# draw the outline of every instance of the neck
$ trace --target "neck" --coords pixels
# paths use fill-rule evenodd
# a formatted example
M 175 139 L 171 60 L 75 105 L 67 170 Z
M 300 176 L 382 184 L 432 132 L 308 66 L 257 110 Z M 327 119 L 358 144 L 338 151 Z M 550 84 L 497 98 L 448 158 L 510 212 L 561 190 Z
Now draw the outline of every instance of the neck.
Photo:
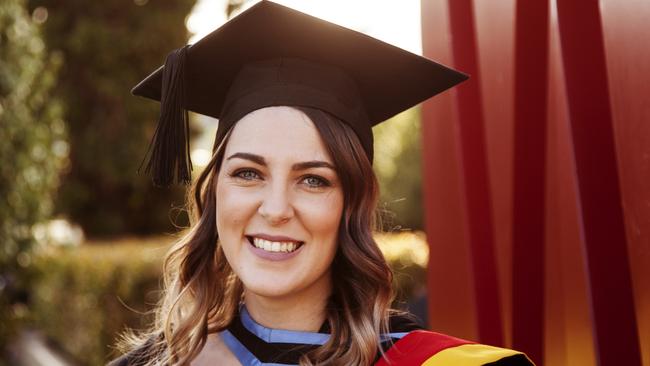
M 299 331 L 315 332 L 319 330 L 326 318 L 326 307 L 331 291 L 331 280 L 328 272 L 325 278 L 301 292 L 283 296 L 264 296 L 247 290 L 244 297 L 247 310 L 253 319 L 258 323 L 269 328 Z

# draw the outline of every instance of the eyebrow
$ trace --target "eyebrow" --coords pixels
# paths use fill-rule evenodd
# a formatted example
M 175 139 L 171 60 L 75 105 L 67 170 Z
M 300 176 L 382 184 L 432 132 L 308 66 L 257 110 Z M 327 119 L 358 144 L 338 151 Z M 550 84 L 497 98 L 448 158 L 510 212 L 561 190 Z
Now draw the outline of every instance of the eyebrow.
M 311 168 L 328 168 L 332 170 L 336 171 L 335 167 L 331 164 L 325 161 L 315 160 L 311 161 L 308 161 L 296 163 L 292 165 L 292 170 L 296 171 L 305 170 Z M 262 156 L 250 153 L 240 152 L 231 155 L 226 159 L 229 160 L 236 158 L 247 160 L 251 161 L 257 164 L 265 166 L 267 165 L 266 160 Z
M 267 165 L 265 159 L 261 156 L 255 154 L 240 152 L 231 155 L 226 159 L 228 160 L 232 160 L 230 159 L 238 158 L 246 160 L 249 160 L 257 164 L 266 166 Z

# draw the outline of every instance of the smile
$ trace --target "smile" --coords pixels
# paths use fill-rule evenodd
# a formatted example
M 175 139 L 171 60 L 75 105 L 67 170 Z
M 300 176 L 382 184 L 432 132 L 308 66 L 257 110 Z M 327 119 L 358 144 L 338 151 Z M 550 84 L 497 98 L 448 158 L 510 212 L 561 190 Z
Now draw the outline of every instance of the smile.
M 248 241 L 254 246 L 265 251 L 273 253 L 289 253 L 293 252 L 299 248 L 303 244 L 302 242 L 288 241 L 272 241 L 257 237 L 247 237 Z

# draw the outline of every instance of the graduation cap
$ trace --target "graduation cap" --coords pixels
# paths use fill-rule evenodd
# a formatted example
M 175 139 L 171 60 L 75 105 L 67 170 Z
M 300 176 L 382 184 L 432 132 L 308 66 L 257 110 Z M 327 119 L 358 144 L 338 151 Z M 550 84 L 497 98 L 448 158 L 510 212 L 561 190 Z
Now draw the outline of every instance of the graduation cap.
M 413 106 L 467 79 L 467 75 L 435 62 L 355 31 L 322 20 L 270 1 L 261 1 L 232 19 L 194 44 L 183 47 L 170 53 L 164 64 L 133 88 L 132 94 L 161 101 L 161 115 L 150 148 L 146 173 L 151 171 L 155 185 L 169 186 L 174 180 L 188 184 L 191 180 L 191 162 L 189 148 L 188 110 L 220 119 L 215 147 L 231 127 L 245 115 L 257 109 L 279 105 L 313 107 L 330 113 L 349 125 L 357 135 L 370 161 L 373 155 L 372 127 Z

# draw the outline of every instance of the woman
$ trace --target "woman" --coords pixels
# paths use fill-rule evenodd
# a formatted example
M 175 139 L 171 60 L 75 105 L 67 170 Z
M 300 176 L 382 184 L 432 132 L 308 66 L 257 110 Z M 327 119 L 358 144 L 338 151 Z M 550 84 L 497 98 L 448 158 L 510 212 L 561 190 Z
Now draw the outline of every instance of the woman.
M 407 108 L 465 79 L 465 75 L 358 34 L 264 0 L 190 48 L 185 47 L 171 54 L 163 67 L 135 87 L 134 93 L 161 101 L 161 116 L 147 170 L 152 171 L 155 184 L 168 185 L 175 180 L 190 181 L 186 108 L 220 118 L 212 159 L 192 188 L 194 220 L 190 232 L 172 249 L 165 263 L 166 290 L 150 334 L 131 339 L 132 351 L 116 361 L 114 365 L 417 365 L 450 365 L 461 364 L 531 365 L 522 353 L 482 345 L 423 330 L 408 315 L 391 310 L 391 272 L 372 237 L 378 186 L 372 168 L 372 126 Z

